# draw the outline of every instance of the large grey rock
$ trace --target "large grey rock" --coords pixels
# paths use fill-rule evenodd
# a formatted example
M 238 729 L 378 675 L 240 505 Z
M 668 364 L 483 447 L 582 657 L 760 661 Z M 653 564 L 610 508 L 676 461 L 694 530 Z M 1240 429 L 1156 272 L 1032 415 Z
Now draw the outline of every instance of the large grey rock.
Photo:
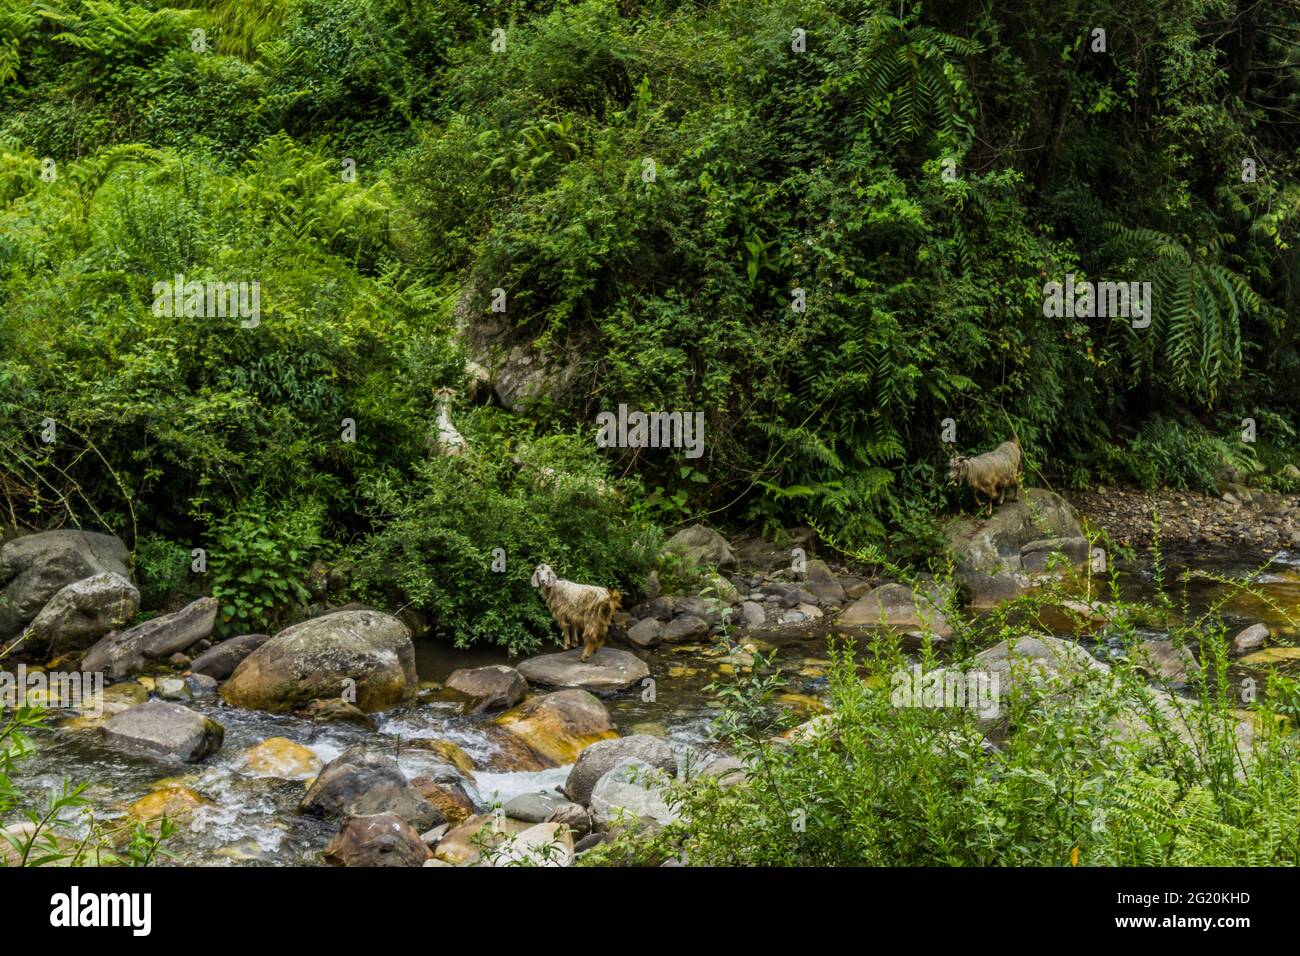
M 420 867 L 432 858 L 432 852 L 417 831 L 393 813 L 361 816 L 348 816 L 343 819 L 339 830 L 324 850 L 324 859 L 329 865 L 347 867 Z
M 594 743 L 585 749 L 566 778 L 563 789 L 570 799 L 582 804 L 587 804 L 598 781 L 624 759 L 636 759 L 647 765 L 658 768 L 675 777 L 678 769 L 677 757 L 671 747 L 662 738 L 641 734 Z
M 554 813 L 572 802 L 557 794 L 542 792 L 520 794 L 505 803 L 502 810 L 508 818 L 533 823 L 542 823 L 550 819 Z
M 967 587 L 976 606 L 988 606 L 1021 593 L 1028 584 L 1026 572 L 1040 570 L 1051 550 L 1044 542 L 1056 541 L 1070 560 L 1080 564 L 1086 557 L 1086 540 L 1080 556 L 1079 545 L 1084 536 L 1073 508 L 1056 493 L 1043 489 L 1022 489 L 1019 499 L 996 507 L 991 518 L 961 517 L 949 522 L 945 529 L 948 542 L 957 559 L 956 577 Z
M 737 564 L 735 555 L 726 539 L 716 531 L 703 525 L 697 524 L 682 530 L 673 536 L 665 545 L 665 550 L 678 555 L 688 566 L 712 566 L 722 570 L 734 569 Z
M 346 815 L 392 814 L 408 823 L 420 833 L 446 821 L 443 813 L 421 795 L 401 771 L 393 758 L 369 749 L 364 745 L 357 745 L 347 750 L 324 767 L 299 805 L 298 813 L 330 819 Z
M 627 630 L 627 639 L 638 647 L 649 648 L 657 645 L 660 641 L 664 625 L 654 617 L 648 617 L 639 621 Z
M 489 709 L 512 707 L 522 701 L 529 685 L 519 670 L 503 665 L 492 665 L 478 668 L 456 670 L 447 679 L 444 686 L 469 698 L 465 708 L 466 713 L 477 714 Z
M 754 601 L 745 601 L 742 603 L 741 614 L 745 628 L 758 628 L 763 626 L 766 622 L 766 613 L 762 605 Z
M 845 602 L 845 593 L 843 587 L 825 562 L 819 559 L 810 559 L 806 561 L 804 574 L 805 588 L 815 596 L 820 604 L 835 605 Z
M 268 634 L 247 634 L 230 638 L 215 645 L 202 653 L 193 660 L 190 669 L 193 673 L 206 675 L 219 681 L 227 679 L 244 659 L 255 650 L 271 639 Z
M 114 536 L 93 532 L 62 529 L 22 536 L 9 541 L 0 548 L 0 637 L 16 636 L 58 591 L 71 583 L 109 571 L 130 580 L 128 565 L 130 554 L 123 542 Z
M 224 699 L 231 705 L 282 713 L 306 707 L 312 700 L 343 699 L 345 693 L 355 693 L 355 704 L 363 713 L 389 709 L 414 696 L 418 687 L 413 643 L 408 628 L 392 616 L 371 609 L 335 612 L 291 626 L 248 655 L 220 690 Z
M 162 661 L 212 634 L 219 603 L 214 598 L 204 597 L 173 613 L 159 616 L 120 633 L 109 634 L 92 647 L 80 665 L 83 672 L 103 672 L 116 680 L 146 669 L 151 663 Z
M 667 643 L 686 643 L 698 641 L 705 639 L 709 633 L 710 628 L 706 621 L 691 614 L 685 614 L 676 618 L 665 625 L 661 633 L 661 640 Z
M 220 748 L 224 735 L 224 728 L 218 723 L 179 704 L 157 701 L 148 701 L 112 716 L 101 728 L 106 743 L 117 748 L 140 754 L 185 762 L 197 762 Z
M 612 693 L 626 689 L 649 676 L 649 669 L 645 662 L 629 652 L 603 646 L 584 663 L 581 660 L 582 649 L 577 649 L 535 657 L 520 662 L 518 670 L 530 683 L 557 688 L 579 688 L 595 693 Z
M 140 593 L 124 575 L 109 571 L 97 574 L 66 585 L 54 594 L 23 632 L 22 647 L 29 652 L 45 651 L 53 655 L 84 649 L 113 628 L 121 626 L 133 618 L 139 609 Z
M 666 801 L 662 787 L 668 780 L 663 771 L 632 758 L 622 760 L 602 776 L 593 789 L 590 802 L 590 809 L 596 831 L 606 831 L 620 824 L 663 826 L 677 819 L 677 813 Z
M 952 634 L 952 630 L 939 607 L 932 598 L 900 584 L 886 584 L 873 590 L 843 610 L 837 619 L 838 625 L 871 627 L 880 626 L 913 629 L 929 626 L 935 637 L 946 638 Z

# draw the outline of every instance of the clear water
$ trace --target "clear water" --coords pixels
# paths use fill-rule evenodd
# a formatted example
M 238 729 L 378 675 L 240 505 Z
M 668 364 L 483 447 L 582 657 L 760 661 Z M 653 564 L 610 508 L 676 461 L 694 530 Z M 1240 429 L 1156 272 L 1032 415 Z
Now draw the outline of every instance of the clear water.
M 530 791 L 553 789 L 567 777 L 568 767 L 535 772 L 510 772 L 499 767 L 496 750 L 483 728 L 490 717 L 461 716 L 459 704 L 434 698 L 377 717 L 378 733 L 345 724 L 320 725 L 306 720 L 229 708 L 213 697 L 189 705 L 219 721 L 226 728 L 222 749 L 199 766 L 173 766 L 103 748 L 96 730 L 69 730 L 55 726 L 36 735 L 37 755 L 21 763 L 16 783 L 29 795 L 62 785 L 64 779 L 91 782 L 87 792 L 100 818 L 120 816 L 128 805 L 167 779 L 192 788 L 209 800 L 168 844 L 176 863 L 192 865 L 317 865 L 335 827 L 293 812 L 305 791 L 305 783 L 247 776 L 238 769 L 240 752 L 272 736 L 286 737 L 306 746 L 327 762 L 351 745 L 365 740 L 386 742 L 409 777 L 442 766 L 432 753 L 404 746 L 413 739 L 432 738 L 454 742 L 471 757 L 477 768 L 472 796 L 482 806 Z M 621 733 L 651 733 L 666 737 L 679 752 L 708 748 L 710 724 L 718 709 L 706 685 L 719 678 L 718 658 L 702 647 L 671 646 L 636 652 L 647 661 L 656 682 L 656 700 L 643 701 L 639 687 L 604 700 Z M 786 673 L 794 676 L 787 691 L 816 698 L 825 692 L 824 666 L 826 627 L 764 635 L 757 642 L 762 650 L 774 650 Z M 417 665 L 422 681 L 442 682 L 456 668 L 513 662 L 503 653 L 492 649 L 457 650 L 443 641 L 417 639 Z M 1283 608 L 1300 618 L 1300 555 L 1283 552 L 1257 583 Z M 1259 564 L 1241 557 L 1169 556 L 1167 581 L 1188 569 L 1227 575 L 1249 575 Z M 1263 620 L 1288 642 L 1297 643 L 1291 625 L 1259 602 L 1231 600 L 1224 607 L 1225 618 L 1233 625 Z M 1121 578 L 1124 596 L 1137 599 L 1151 594 L 1154 577 L 1149 563 L 1125 568 Z M 1184 585 L 1190 606 L 1197 611 L 1226 596 L 1222 584 L 1195 578 Z

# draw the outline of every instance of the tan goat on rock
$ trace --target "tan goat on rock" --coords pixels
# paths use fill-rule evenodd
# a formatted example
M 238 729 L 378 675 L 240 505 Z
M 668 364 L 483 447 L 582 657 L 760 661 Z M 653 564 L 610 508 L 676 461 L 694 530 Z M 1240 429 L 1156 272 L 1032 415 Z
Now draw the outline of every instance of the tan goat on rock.
M 580 634 L 585 648 L 580 659 L 584 662 L 604 645 L 614 612 L 621 607 L 621 592 L 593 585 L 585 585 L 558 578 L 547 564 L 539 564 L 534 570 L 531 580 L 532 586 L 540 588 L 543 599 L 554 620 L 561 627 L 565 649 L 577 643 Z
M 1015 500 L 1018 500 L 1020 481 L 1021 449 L 1018 437 L 1011 441 L 1001 443 L 995 450 L 973 457 L 956 456 L 950 462 L 948 476 L 949 482 L 961 482 L 972 488 L 978 508 L 981 494 L 988 500 L 988 516 L 992 516 L 994 500 L 1001 506 L 1007 489 L 1015 489 Z

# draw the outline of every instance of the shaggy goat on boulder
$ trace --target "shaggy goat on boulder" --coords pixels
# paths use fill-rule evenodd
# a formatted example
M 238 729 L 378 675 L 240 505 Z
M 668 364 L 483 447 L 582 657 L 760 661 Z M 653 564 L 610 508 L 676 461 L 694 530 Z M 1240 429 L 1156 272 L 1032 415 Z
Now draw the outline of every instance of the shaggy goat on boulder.
M 531 580 L 532 587 L 540 587 L 543 599 L 554 620 L 562 629 L 565 649 L 576 643 L 580 633 L 584 643 L 583 662 L 603 646 L 615 611 L 621 606 L 621 592 L 593 585 L 585 585 L 558 578 L 548 565 L 540 564 L 535 568 Z
M 1020 483 L 1021 448 L 1017 437 L 1009 442 L 1003 442 L 994 450 L 975 457 L 954 457 L 950 463 L 948 477 L 950 482 L 963 482 L 974 490 L 977 508 L 982 494 L 988 501 L 988 516 L 992 515 L 994 500 L 1001 506 L 1007 488 L 1014 488 L 1017 501 Z

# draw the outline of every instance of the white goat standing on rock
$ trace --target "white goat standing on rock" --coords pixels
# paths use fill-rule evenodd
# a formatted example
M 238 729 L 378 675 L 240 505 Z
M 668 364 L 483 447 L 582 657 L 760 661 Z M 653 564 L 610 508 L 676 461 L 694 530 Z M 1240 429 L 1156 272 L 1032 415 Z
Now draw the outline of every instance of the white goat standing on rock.
M 584 644 L 583 663 L 603 646 L 615 611 L 621 606 L 621 592 L 598 586 L 581 584 L 558 578 L 549 566 L 544 563 L 536 566 L 531 579 L 532 586 L 540 588 L 543 599 L 554 620 L 562 629 L 564 646 L 566 650 L 578 641 L 580 634 Z

